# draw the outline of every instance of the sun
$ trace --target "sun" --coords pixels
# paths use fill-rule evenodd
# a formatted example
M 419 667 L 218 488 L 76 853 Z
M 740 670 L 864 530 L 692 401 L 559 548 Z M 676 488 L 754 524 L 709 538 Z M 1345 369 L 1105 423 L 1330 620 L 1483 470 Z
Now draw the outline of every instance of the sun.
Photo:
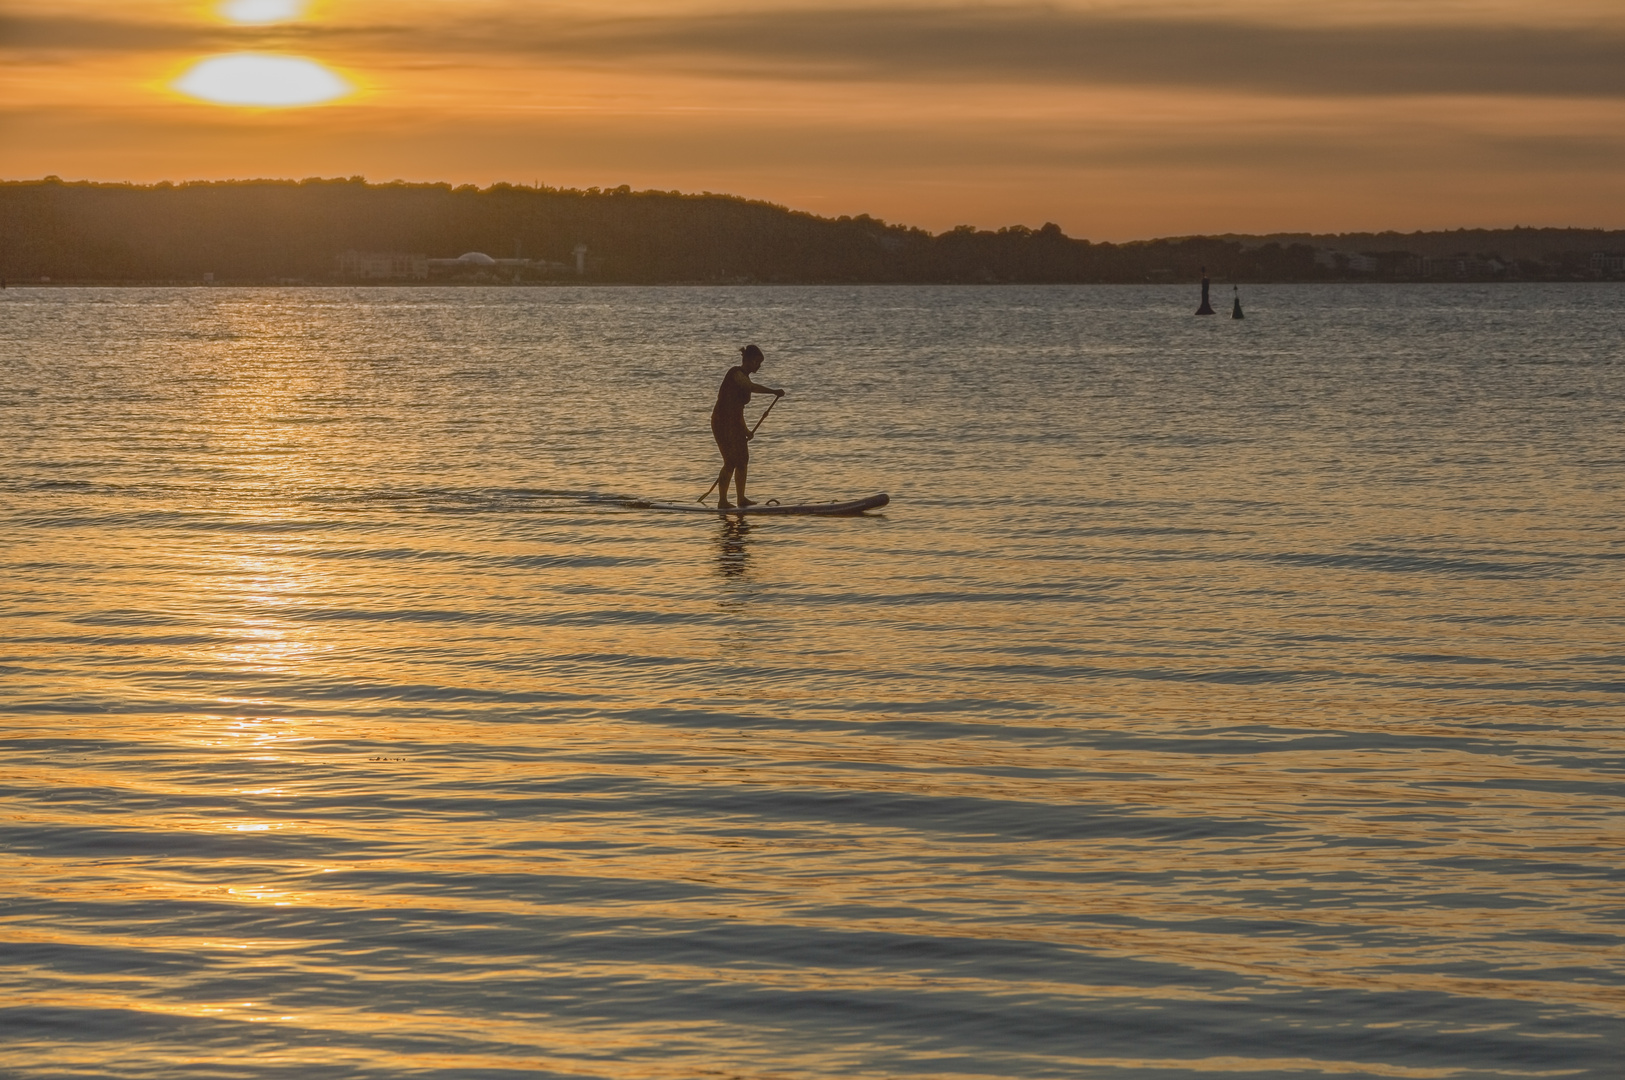
M 220 14 L 230 21 L 247 24 L 264 24 L 291 21 L 300 17 L 306 6 L 305 0 L 226 0 L 219 7 Z
M 220 105 L 269 108 L 289 108 L 317 105 L 344 97 L 352 93 L 354 88 L 342 77 L 315 61 L 305 58 L 254 53 L 238 53 L 207 58 L 193 66 L 173 84 L 174 88 L 187 96 Z

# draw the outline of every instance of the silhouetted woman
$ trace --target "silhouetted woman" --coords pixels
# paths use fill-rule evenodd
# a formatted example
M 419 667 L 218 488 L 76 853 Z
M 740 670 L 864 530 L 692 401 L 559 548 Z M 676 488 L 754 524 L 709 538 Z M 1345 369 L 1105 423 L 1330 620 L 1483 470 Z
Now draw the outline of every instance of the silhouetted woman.
M 728 490 L 731 479 L 735 483 L 738 507 L 755 505 L 745 494 L 749 456 L 748 443 L 752 436 L 744 417 L 744 410 L 753 393 L 772 394 L 775 398 L 783 396 L 785 391 L 758 384 L 751 379 L 764 363 L 764 355 L 758 346 L 752 344 L 741 349 L 742 363 L 729 369 L 721 383 L 711 417 L 711 428 L 724 461 L 718 477 L 719 509 L 730 509 L 736 504 L 728 502 Z

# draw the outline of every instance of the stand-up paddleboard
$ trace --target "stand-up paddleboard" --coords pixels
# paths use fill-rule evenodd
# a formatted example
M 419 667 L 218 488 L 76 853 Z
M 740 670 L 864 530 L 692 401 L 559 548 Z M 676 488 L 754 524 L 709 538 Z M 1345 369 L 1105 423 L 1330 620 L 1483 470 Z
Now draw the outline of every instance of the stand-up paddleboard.
M 886 506 L 890 502 L 888 494 L 880 493 L 865 498 L 843 502 L 796 504 L 780 504 L 773 502 L 764 502 L 749 506 L 723 509 L 701 503 L 678 503 L 630 501 L 625 504 L 630 508 L 735 515 L 812 515 L 837 516 L 856 515 Z

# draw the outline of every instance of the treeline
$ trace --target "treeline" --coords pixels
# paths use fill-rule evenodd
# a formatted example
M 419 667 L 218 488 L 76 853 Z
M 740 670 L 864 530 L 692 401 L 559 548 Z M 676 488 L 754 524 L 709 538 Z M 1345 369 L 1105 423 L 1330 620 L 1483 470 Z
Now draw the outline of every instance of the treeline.
M 0 276 L 14 282 L 300 281 L 316 283 L 337 280 L 339 255 L 346 251 L 413 253 L 448 259 L 472 251 L 554 267 L 525 273 L 575 278 L 575 248 L 585 244 L 587 280 L 632 283 L 724 282 L 883 283 L 891 282 L 1038 283 L 1192 280 L 1204 266 L 1221 281 L 1315 281 L 1350 277 L 1347 260 L 1329 259 L 1313 238 L 1186 238 L 1115 244 L 1069 238 L 1055 224 L 988 231 L 965 226 L 938 234 L 862 216 L 831 219 L 732 196 L 675 192 L 433 184 L 368 184 L 360 178 L 138 185 L 64 182 L 53 177 L 41 181 L 0 183 Z M 1536 276 L 1583 276 L 1592 250 L 1625 247 L 1625 234 L 1523 230 L 1554 236 L 1545 261 L 1511 262 L 1494 273 Z M 1390 278 L 1422 273 L 1392 246 L 1406 238 L 1379 234 L 1389 248 L 1380 272 Z M 468 270 L 468 280 L 509 280 L 524 273 L 512 267 Z M 1524 248 L 1539 241 L 1523 235 Z

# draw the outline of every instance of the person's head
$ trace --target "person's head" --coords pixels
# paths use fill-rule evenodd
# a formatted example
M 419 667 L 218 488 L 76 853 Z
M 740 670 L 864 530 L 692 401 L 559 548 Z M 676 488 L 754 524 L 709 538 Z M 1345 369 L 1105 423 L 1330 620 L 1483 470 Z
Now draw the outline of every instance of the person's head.
M 743 366 L 748 373 L 754 373 L 763 365 L 764 355 L 761 349 L 756 344 L 749 344 L 741 349 L 742 361 Z

